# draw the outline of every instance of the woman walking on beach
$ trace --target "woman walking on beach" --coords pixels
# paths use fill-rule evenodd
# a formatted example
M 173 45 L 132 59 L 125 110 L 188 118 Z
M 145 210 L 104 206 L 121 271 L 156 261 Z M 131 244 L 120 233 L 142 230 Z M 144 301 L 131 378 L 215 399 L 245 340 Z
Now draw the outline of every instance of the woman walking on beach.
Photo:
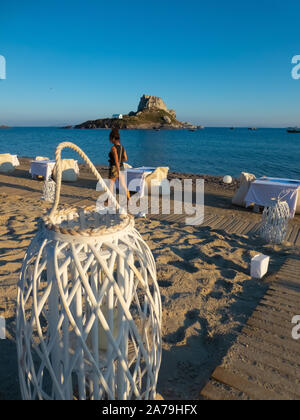
M 126 185 L 125 178 L 121 171 L 124 169 L 124 162 L 127 161 L 127 156 L 125 148 L 121 145 L 120 140 L 120 136 L 118 128 L 113 128 L 109 136 L 109 140 L 113 145 L 109 154 L 109 171 L 110 187 L 110 191 L 113 193 L 116 180 L 119 179 L 120 184 L 126 192 L 128 202 L 130 199 L 130 194 L 128 190 Z

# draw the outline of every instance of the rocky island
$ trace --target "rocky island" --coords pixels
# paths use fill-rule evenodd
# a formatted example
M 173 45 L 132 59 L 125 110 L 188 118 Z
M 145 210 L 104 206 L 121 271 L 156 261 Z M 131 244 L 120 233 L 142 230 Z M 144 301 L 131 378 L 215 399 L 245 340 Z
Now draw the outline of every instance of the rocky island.
M 109 129 L 113 127 L 116 127 L 120 129 L 176 129 L 185 128 L 185 124 L 176 120 L 176 112 L 173 110 L 169 110 L 162 99 L 158 97 L 147 95 L 143 95 L 141 98 L 136 112 L 131 112 L 125 115 L 122 115 L 118 118 L 106 118 L 88 121 L 75 126 L 74 128 L 81 129 L 95 129 L 104 128 Z

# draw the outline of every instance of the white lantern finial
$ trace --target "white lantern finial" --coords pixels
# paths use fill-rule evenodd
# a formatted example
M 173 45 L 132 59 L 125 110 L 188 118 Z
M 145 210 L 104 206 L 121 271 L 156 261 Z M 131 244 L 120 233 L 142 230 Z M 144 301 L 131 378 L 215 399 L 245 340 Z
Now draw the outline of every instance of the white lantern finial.
M 232 182 L 233 181 L 231 176 L 227 175 L 225 177 L 224 175 L 223 182 L 226 184 L 231 184 Z

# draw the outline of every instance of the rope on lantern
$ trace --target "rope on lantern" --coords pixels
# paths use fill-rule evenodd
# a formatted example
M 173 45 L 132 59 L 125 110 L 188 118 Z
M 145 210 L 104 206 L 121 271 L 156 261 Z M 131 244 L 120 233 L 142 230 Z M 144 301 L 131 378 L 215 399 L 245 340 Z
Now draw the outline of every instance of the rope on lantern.
M 161 359 L 161 299 L 157 282 L 155 261 L 149 248 L 134 227 L 134 220 L 131 216 L 122 214 L 99 214 L 94 206 L 58 210 L 61 187 L 61 152 L 65 146 L 75 150 L 87 163 L 114 205 L 120 210 L 120 206 L 87 156 L 73 143 L 66 142 L 59 145 L 56 152 L 57 170 L 57 184 L 55 201 L 49 216 L 44 217 L 41 229 L 33 240 L 27 252 L 23 263 L 18 290 L 17 319 L 17 344 L 21 392 L 24 399 L 154 399 Z

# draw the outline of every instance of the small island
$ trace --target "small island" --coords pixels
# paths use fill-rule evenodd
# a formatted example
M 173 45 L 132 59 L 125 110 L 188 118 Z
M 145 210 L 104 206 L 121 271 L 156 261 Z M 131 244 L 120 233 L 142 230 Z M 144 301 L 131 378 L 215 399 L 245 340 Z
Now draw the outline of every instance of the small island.
M 0 129 L 7 129 L 11 128 L 11 127 L 4 125 L 0 125 Z
M 173 110 L 169 110 L 161 98 L 149 95 L 143 95 L 141 98 L 136 112 L 131 112 L 125 115 L 119 114 L 114 115 L 113 118 L 106 118 L 88 121 L 75 126 L 76 129 L 109 129 L 113 127 L 116 127 L 120 129 L 152 129 L 156 130 L 165 129 L 180 129 L 192 126 L 191 124 L 179 122 L 176 118 L 176 112 Z

